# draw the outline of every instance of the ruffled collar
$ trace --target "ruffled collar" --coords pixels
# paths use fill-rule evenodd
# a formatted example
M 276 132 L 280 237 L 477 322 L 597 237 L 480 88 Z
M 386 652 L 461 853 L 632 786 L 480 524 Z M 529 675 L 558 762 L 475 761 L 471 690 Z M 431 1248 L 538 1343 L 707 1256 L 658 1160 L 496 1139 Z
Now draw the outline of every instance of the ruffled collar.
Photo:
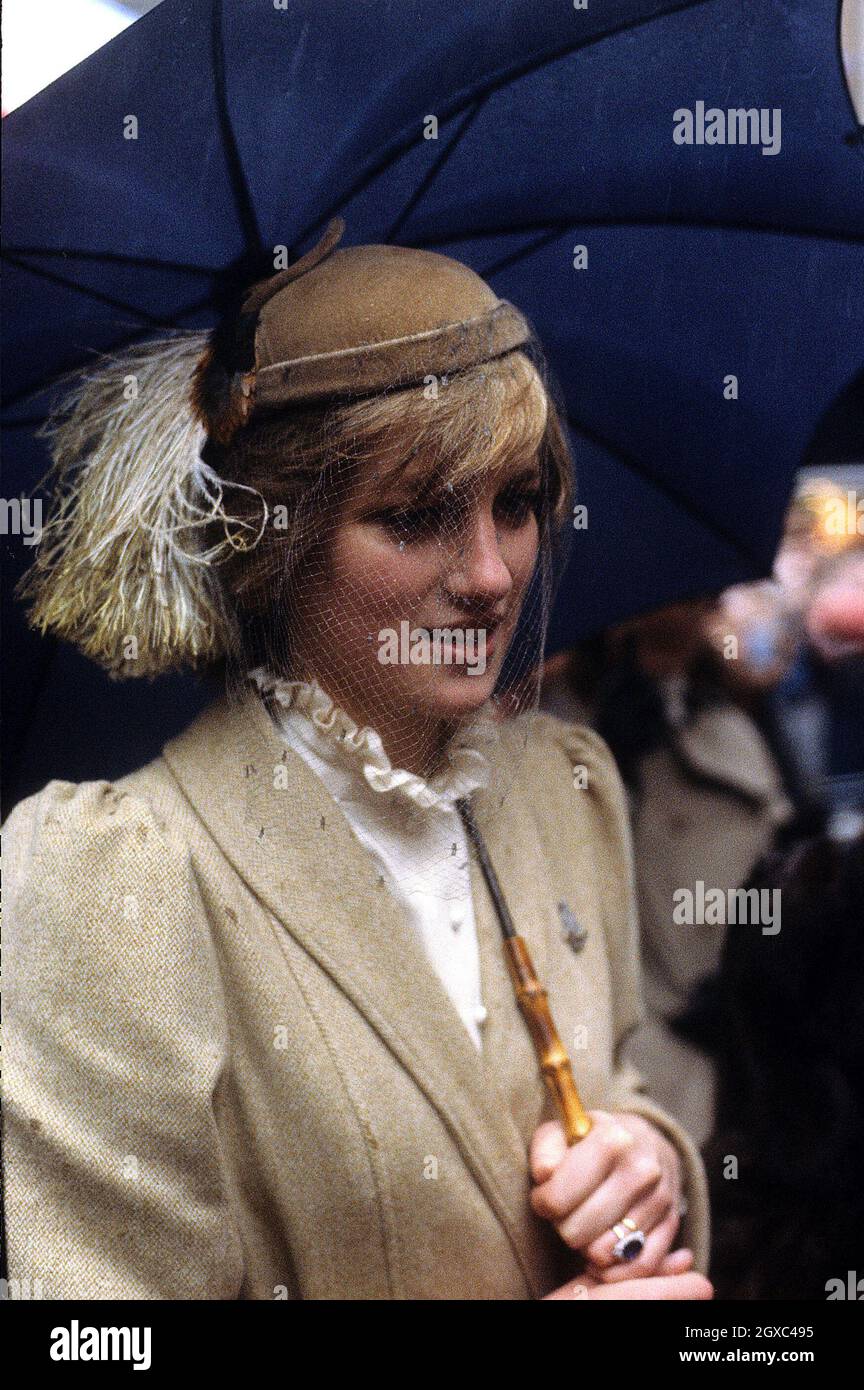
M 407 799 L 414 807 L 451 812 L 457 800 L 490 783 L 491 767 L 486 751 L 499 737 L 491 700 L 457 730 L 446 747 L 443 764 L 429 779 L 391 764 L 379 734 L 369 726 L 359 726 L 344 709 L 337 705 L 317 681 L 291 680 L 277 677 L 261 666 L 248 674 L 263 698 L 282 715 L 283 729 L 286 715 L 300 717 L 303 734 L 327 758 L 355 772 L 373 792 Z

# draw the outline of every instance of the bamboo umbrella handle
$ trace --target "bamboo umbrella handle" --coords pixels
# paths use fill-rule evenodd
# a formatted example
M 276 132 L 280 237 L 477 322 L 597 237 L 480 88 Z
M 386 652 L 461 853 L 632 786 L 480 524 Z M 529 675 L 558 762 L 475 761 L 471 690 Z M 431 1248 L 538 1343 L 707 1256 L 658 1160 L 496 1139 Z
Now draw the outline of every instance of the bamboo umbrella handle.
M 569 1057 L 560 1039 L 549 1008 L 547 992 L 537 977 L 526 942 L 516 931 L 482 835 L 475 821 L 468 800 L 457 801 L 457 807 L 475 851 L 501 925 L 507 961 L 519 1007 L 525 1018 L 540 1062 L 540 1067 L 562 1120 L 568 1144 L 572 1144 L 585 1137 L 593 1126 L 583 1106 L 573 1078 Z
M 537 977 L 526 943 L 519 935 L 505 937 L 506 956 L 519 1006 L 526 1020 L 540 1063 L 541 1070 L 554 1100 L 563 1124 L 568 1144 L 574 1144 L 591 1130 L 592 1122 L 582 1104 L 572 1073 L 569 1057 L 561 1041 L 549 1008 L 547 992 Z

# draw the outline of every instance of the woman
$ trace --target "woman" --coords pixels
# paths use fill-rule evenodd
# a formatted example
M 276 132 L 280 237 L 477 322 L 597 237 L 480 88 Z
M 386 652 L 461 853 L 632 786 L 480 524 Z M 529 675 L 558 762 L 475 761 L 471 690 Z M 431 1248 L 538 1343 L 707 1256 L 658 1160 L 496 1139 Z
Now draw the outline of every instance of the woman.
M 40 1280 L 46 1297 L 339 1298 L 708 1297 L 705 1177 L 690 1139 L 647 1098 L 617 1054 L 640 1016 L 631 873 L 622 790 L 606 746 L 587 730 L 526 712 L 502 722 L 494 717 L 503 691 L 522 690 L 547 611 L 551 534 L 568 510 L 569 459 L 526 320 L 467 268 L 445 257 L 394 247 L 335 248 L 345 226 L 338 218 L 302 261 L 259 284 L 206 345 L 200 334 L 142 349 L 88 381 L 55 431 L 61 499 L 31 580 L 34 623 L 65 634 L 117 675 L 225 660 L 230 691 L 146 767 L 114 783 L 54 783 L 13 811 L 7 832 L 13 881 L 5 1121 L 10 1275 Z M 570 1150 L 548 1104 L 501 953 L 499 926 L 459 810 L 469 802 L 513 915 L 544 978 L 594 1128 Z

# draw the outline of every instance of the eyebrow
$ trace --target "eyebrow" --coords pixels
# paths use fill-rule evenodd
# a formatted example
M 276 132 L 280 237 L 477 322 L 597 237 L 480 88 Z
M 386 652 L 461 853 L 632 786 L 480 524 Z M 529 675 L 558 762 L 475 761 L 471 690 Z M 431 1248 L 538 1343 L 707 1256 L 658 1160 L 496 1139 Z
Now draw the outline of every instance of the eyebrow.
M 397 478 L 380 482 L 380 497 L 385 507 L 408 510 L 413 507 L 434 505 L 446 499 L 450 494 L 446 484 L 439 484 L 432 474 L 421 487 L 407 487 Z M 523 483 L 541 483 L 542 477 L 539 459 L 535 459 L 518 470 L 500 476 L 499 484 L 501 488 L 513 487 Z M 454 485 L 454 492 L 464 487 L 472 478 L 467 478 Z

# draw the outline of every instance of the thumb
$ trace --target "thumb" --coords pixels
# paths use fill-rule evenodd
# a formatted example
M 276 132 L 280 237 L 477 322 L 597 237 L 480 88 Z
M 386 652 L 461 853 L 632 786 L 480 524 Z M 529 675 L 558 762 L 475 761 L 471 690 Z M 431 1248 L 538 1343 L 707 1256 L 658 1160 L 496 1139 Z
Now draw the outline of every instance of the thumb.
M 549 1121 L 539 1126 L 535 1131 L 531 1141 L 529 1158 L 532 1178 L 538 1184 L 545 1182 L 552 1174 L 564 1157 L 568 1148 L 563 1126 L 559 1121 Z

